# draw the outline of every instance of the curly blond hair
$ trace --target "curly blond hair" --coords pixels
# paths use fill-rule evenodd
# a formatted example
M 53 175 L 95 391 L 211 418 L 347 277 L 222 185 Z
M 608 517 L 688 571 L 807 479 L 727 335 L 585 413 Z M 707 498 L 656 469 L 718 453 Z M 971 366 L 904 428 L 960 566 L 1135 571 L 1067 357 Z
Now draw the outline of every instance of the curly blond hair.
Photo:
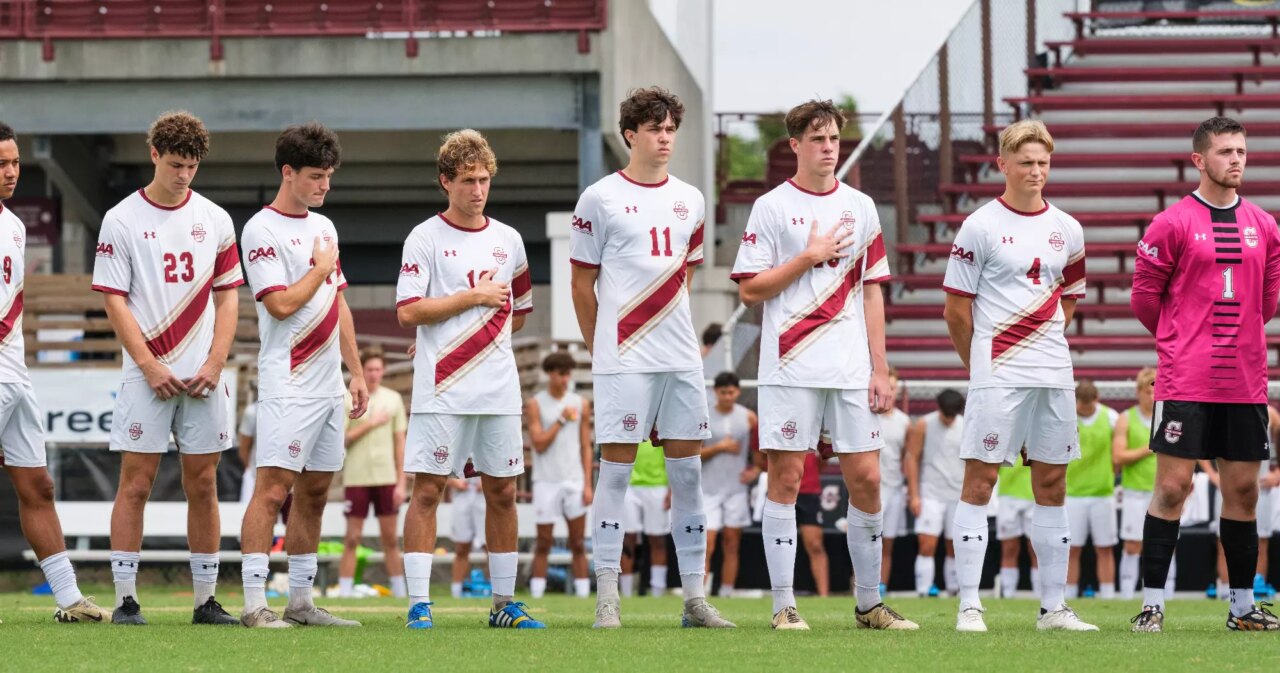
M 203 160 L 210 150 L 210 135 L 204 124 L 199 118 L 187 111 L 178 110 L 165 112 L 152 123 L 148 131 L 147 140 L 148 145 L 156 150 L 159 155 L 174 154 L 188 159 Z
M 437 165 L 439 175 L 451 181 L 456 179 L 460 174 L 482 168 L 487 169 L 491 177 L 496 175 L 498 169 L 495 155 L 484 136 L 474 129 L 463 129 L 446 135 L 438 152 Z

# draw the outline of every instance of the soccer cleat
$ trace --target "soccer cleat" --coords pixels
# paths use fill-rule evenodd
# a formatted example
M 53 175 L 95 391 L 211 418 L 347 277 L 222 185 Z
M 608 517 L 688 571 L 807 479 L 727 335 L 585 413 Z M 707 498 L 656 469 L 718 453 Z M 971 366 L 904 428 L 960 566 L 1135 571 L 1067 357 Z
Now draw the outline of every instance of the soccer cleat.
M 269 609 L 264 607 L 254 611 L 242 614 L 240 620 L 243 625 L 250 628 L 291 628 L 290 624 L 282 619 L 274 612 Z
M 702 598 L 697 598 L 686 602 L 682 613 L 681 626 L 685 628 L 736 628 L 736 625 L 720 616 L 719 612 Z
M 1098 627 L 1081 620 L 1075 612 L 1064 603 L 1057 610 L 1047 611 L 1042 608 L 1037 621 L 1037 630 L 1086 631 L 1099 631 Z
M 313 605 L 305 608 L 286 608 L 283 619 L 290 624 L 305 626 L 356 627 L 362 626 L 359 621 L 343 619 L 333 615 L 325 609 Z
M 1150 605 L 1145 605 L 1140 613 L 1131 619 L 1133 626 L 1131 630 L 1134 632 L 1151 632 L 1158 633 L 1162 632 L 1163 618 L 1163 613 L 1159 607 Z
M 55 621 L 62 623 L 95 622 L 110 622 L 113 616 L 104 609 L 94 603 L 92 597 L 85 597 L 65 610 L 60 608 L 55 611 L 54 616 Z
M 619 609 L 620 607 L 618 598 L 609 599 L 598 597 L 596 610 L 595 612 L 596 618 L 592 628 L 603 629 L 616 629 L 622 626 L 620 620 Z
M 433 628 L 433 619 L 431 610 L 432 602 L 421 602 L 413 605 L 409 611 L 408 618 L 406 625 L 407 628 L 420 630 Z
M 883 603 L 879 603 L 864 613 L 855 608 L 857 628 L 864 628 L 880 630 L 918 630 L 919 626 L 915 623 L 904 618 Z
M 1255 605 L 1253 610 L 1242 616 L 1238 617 L 1230 613 L 1225 626 L 1230 630 L 1239 631 L 1280 631 L 1280 619 L 1268 609 L 1273 605 L 1267 602 L 1263 602 Z
M 1274 588 L 1267 583 L 1265 576 L 1261 574 L 1256 574 L 1254 581 L 1254 595 L 1260 598 L 1271 598 L 1274 594 Z
M 957 616 L 956 630 L 959 632 L 987 632 L 987 628 L 984 620 L 984 611 L 979 608 L 970 607 L 959 612 Z
M 782 609 L 773 616 L 771 628 L 775 630 L 809 630 L 809 626 L 805 620 L 799 616 L 797 609 L 793 606 L 787 606 Z
M 240 621 L 225 611 L 221 605 L 212 595 L 203 605 L 194 609 L 192 621 L 193 624 L 214 625 L 238 625 Z
M 521 602 L 509 602 L 499 610 L 490 612 L 489 626 L 493 628 L 538 629 L 545 629 L 546 625 L 530 616 L 527 611 L 527 606 Z
M 931 585 L 927 592 L 927 597 L 938 597 L 941 593 L 939 589 L 936 585 Z
M 140 606 L 132 596 L 126 596 L 123 600 L 122 605 L 114 610 L 110 621 L 114 624 L 127 625 L 146 625 L 147 623 L 140 610 Z

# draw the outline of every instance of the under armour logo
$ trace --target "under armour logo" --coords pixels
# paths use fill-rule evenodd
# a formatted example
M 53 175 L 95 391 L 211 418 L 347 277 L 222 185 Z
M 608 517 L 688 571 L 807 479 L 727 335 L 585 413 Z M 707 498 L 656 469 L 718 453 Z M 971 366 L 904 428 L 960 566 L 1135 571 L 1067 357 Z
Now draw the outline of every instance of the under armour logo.
M 457 250 L 445 250 L 442 254 L 446 257 L 456 257 L 457 255 Z
M 298 246 L 296 245 L 301 245 L 302 241 L 298 238 L 292 238 L 294 239 L 290 239 L 290 244 L 293 245 Z
M 705 430 L 709 429 L 709 423 L 707 422 L 701 422 L 699 428 L 701 430 Z
M 220 566 L 216 563 L 212 564 L 201 564 L 202 569 L 208 570 L 209 569 L 216 569 Z
M 638 213 L 638 206 L 624 206 L 625 212 L 628 213 Z
M 775 545 L 780 545 L 785 544 L 789 545 L 794 546 L 794 538 L 775 538 Z
M 882 533 L 877 534 L 873 533 L 871 536 L 871 542 L 875 542 L 879 540 L 883 537 Z
M 152 231 L 144 231 L 143 234 L 144 239 L 156 239 L 156 232 Z
M 309 576 L 311 575 L 307 576 L 307 579 L 309 582 L 313 582 L 314 580 L 314 576 Z
M 612 529 L 616 530 L 620 529 L 620 522 L 611 522 L 601 521 L 601 528 L 604 529 L 612 528 Z
M 872 431 L 871 434 L 871 439 L 875 439 L 879 438 L 880 432 L 878 431 Z
M 697 532 L 701 533 L 705 531 L 705 527 L 702 525 L 695 526 L 697 527 L 691 526 L 686 526 L 685 529 L 686 533 L 690 533 Z
M 1015 243 L 1014 242 L 1014 238 L 1011 236 L 1002 236 L 1002 243 L 1009 244 Z
M 803 225 L 805 222 L 805 218 L 801 217 L 797 218 L 794 217 L 790 219 L 793 226 L 798 224 Z
M 134 562 L 117 561 L 117 566 L 122 567 L 128 566 L 129 567 L 136 567 L 136 563 Z
M 511 467 L 517 465 L 520 461 L 519 457 L 514 459 L 509 459 L 508 462 L 508 466 Z
M 1194 236 L 1194 240 L 1207 240 L 1207 234 L 1203 233 L 1195 233 Z
M 1061 539 L 1063 544 L 1068 544 L 1070 540 L 1069 536 L 1063 536 Z
M 981 535 L 974 536 L 964 535 L 961 539 L 966 542 L 972 540 L 983 541 L 983 536 Z

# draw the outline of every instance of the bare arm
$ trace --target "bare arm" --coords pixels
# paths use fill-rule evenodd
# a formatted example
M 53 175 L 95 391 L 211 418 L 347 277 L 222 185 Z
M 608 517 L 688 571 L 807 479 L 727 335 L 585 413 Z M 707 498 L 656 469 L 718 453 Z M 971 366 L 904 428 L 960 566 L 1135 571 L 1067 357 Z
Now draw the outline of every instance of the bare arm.
M 1133 464 L 1152 454 L 1149 448 L 1145 447 L 1136 449 L 1129 449 L 1127 439 L 1128 435 L 1129 415 L 1125 413 L 1119 416 L 1114 430 L 1113 443 L 1113 462 L 1116 466 L 1121 467 Z
M 577 265 L 573 265 L 571 273 L 571 290 L 575 313 L 577 318 L 584 341 L 589 352 L 593 349 L 598 312 L 598 300 L 595 287 L 599 272 L 598 268 L 587 268 Z
M 525 405 L 525 418 L 533 448 L 538 453 L 544 453 L 554 441 L 560 430 L 563 426 L 560 417 L 556 418 L 548 428 L 544 428 L 541 421 L 539 404 L 536 399 L 530 398 Z
M 325 245 L 318 236 L 313 243 L 313 254 L 314 266 L 298 281 L 284 290 L 275 291 L 262 296 L 261 300 L 268 313 L 277 320 L 286 320 L 310 301 L 323 283 L 336 269 L 338 251 L 336 246 Z
M 125 349 L 142 371 L 149 385 L 161 400 L 167 400 L 184 392 L 187 388 L 186 384 L 174 376 L 168 366 L 157 359 L 148 348 L 139 325 L 127 306 L 127 298 L 118 294 L 104 293 L 104 300 L 106 313 L 115 333 Z
M 1064 329 L 1071 325 L 1074 315 L 1077 303 L 1077 298 L 1064 298 L 1060 300 L 1063 309 L 1065 321 L 1064 325 Z
M 970 357 L 974 328 L 972 312 L 973 298 L 962 296 L 948 292 L 945 297 L 944 317 L 952 343 L 966 370 L 970 370 Z
M 337 295 L 339 312 L 339 341 L 341 356 L 351 376 L 349 387 L 353 407 L 349 415 L 353 419 L 364 415 L 368 407 L 369 394 L 363 374 L 363 370 L 356 341 L 354 322 L 343 291 L 339 290 Z
M 523 313 L 519 314 L 512 315 L 512 332 L 515 333 L 521 331 L 525 324 L 527 315 Z
M 849 230 L 839 233 L 843 225 L 837 224 L 825 233 L 820 233 L 816 219 L 811 225 L 808 245 L 802 253 L 780 265 L 739 281 L 739 296 L 741 301 L 748 306 L 754 306 L 775 297 L 813 267 L 829 261 L 848 257 L 849 253 L 844 250 L 855 241 L 854 233 Z
M 885 321 L 883 288 L 880 283 L 868 283 L 863 285 L 864 301 L 864 312 L 868 343 L 873 368 L 869 392 L 869 404 L 873 412 L 878 413 L 886 411 L 891 407 L 894 396 L 889 384 L 885 339 Z
M 592 481 L 594 470 L 594 456 L 592 436 L 593 411 L 591 401 L 583 400 L 580 416 L 580 441 L 584 474 L 584 490 L 583 495 L 584 505 L 590 505 L 593 499 L 593 492 Z
M 254 442 L 254 437 L 242 434 L 238 435 L 239 442 L 237 452 L 241 463 L 247 470 L 249 467 L 249 462 L 250 454 L 252 450 Z
M 920 477 L 925 429 L 925 422 L 922 418 L 913 422 L 908 429 L 904 443 L 904 454 L 902 462 L 902 467 L 907 486 L 909 503 L 917 503 L 920 496 Z M 918 516 L 918 509 L 912 504 L 913 514 Z
M 474 287 L 443 297 L 425 297 L 397 306 L 397 320 L 402 327 L 413 327 L 438 323 L 458 315 L 473 307 L 482 306 L 490 308 L 500 308 L 510 297 L 509 283 L 496 282 L 492 279 L 497 269 L 482 272 Z M 516 316 L 513 320 L 513 331 L 517 329 L 516 325 L 523 326 L 523 316 Z

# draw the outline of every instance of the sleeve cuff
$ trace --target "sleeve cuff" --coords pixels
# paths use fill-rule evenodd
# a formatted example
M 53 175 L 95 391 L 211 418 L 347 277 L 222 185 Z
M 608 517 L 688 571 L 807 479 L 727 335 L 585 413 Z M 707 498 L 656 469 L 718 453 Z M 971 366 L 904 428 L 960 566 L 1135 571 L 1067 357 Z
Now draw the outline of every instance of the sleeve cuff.
M 264 288 L 255 294 L 255 300 L 260 301 L 267 295 L 274 292 L 287 290 L 287 286 L 279 285 L 275 285 Z
M 231 290 L 245 284 L 244 279 L 238 279 L 230 283 L 218 286 L 212 288 L 214 292 Z
M 591 269 L 599 269 L 601 265 L 587 262 L 572 258 L 571 257 L 570 261 L 572 265 L 577 266 L 584 268 Z
M 128 292 L 107 286 L 97 284 L 93 284 L 90 288 L 94 291 L 126 297 L 128 296 Z
M 696 260 L 687 260 L 686 266 L 694 266 L 703 264 L 706 258 L 700 258 Z
M 339 285 L 337 289 L 338 291 L 342 291 L 346 289 L 348 287 L 348 283 L 345 281 Z
M 864 279 L 864 284 L 868 283 L 873 284 L 884 283 L 889 282 L 893 279 L 890 275 L 886 275 L 873 278 Z
M 1086 293 L 1073 293 L 1071 294 L 1064 294 L 1062 298 L 1067 299 L 1082 299 L 1086 298 Z
M 743 272 L 741 273 L 734 273 L 730 275 L 730 279 L 736 283 L 740 283 L 742 280 L 749 279 L 754 277 L 759 274 L 755 272 Z
M 397 309 L 404 306 L 414 303 L 422 299 L 422 297 L 411 297 L 397 302 L 396 307 Z
M 948 293 L 951 294 L 968 298 L 975 298 L 976 294 L 944 285 L 943 290 Z
M 529 307 L 519 308 L 516 309 L 512 312 L 516 315 L 523 315 L 531 313 L 534 307 L 530 306 Z

